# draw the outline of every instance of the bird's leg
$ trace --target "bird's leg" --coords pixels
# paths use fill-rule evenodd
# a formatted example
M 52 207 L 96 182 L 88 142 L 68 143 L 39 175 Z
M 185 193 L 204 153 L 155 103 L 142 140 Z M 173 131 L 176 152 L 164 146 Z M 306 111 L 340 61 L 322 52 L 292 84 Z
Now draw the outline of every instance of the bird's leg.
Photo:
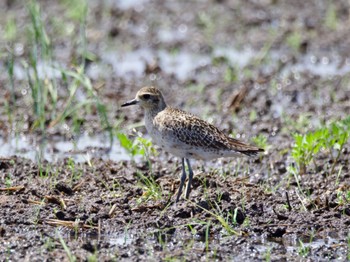
M 186 159 L 182 158 L 182 175 L 180 180 L 180 184 L 176 200 L 176 202 L 178 202 L 181 195 L 182 191 L 186 178 L 185 164 L 185 160 Z
M 192 181 L 193 177 L 193 173 L 190 163 L 189 159 L 186 159 L 187 164 L 188 168 L 189 174 L 188 184 L 187 185 L 185 198 L 188 199 L 190 194 Z

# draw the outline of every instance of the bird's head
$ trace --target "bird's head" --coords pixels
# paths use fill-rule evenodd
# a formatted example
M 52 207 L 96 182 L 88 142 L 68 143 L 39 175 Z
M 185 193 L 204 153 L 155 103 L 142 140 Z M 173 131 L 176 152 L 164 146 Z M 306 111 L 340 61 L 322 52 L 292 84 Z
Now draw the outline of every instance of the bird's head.
M 135 98 L 121 105 L 123 107 L 129 106 L 132 105 L 139 105 L 146 110 L 163 110 L 166 106 L 164 99 L 160 90 L 154 87 L 142 87 L 137 93 Z

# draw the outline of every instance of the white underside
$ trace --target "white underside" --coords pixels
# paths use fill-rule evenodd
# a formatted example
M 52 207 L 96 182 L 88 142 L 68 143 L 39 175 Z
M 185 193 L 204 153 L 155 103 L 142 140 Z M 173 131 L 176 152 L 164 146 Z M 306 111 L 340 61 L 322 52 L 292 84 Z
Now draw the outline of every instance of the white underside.
M 153 142 L 167 152 L 172 154 L 180 158 L 194 159 L 203 160 L 210 160 L 219 158 L 224 157 L 234 157 L 241 156 L 241 154 L 237 152 L 233 151 L 225 150 L 214 150 L 216 149 L 211 150 L 207 148 L 198 147 L 190 145 L 176 139 L 172 136 L 164 133 L 160 133 L 157 129 L 153 128 L 153 126 L 147 128 L 147 124 L 146 127 L 151 137 Z

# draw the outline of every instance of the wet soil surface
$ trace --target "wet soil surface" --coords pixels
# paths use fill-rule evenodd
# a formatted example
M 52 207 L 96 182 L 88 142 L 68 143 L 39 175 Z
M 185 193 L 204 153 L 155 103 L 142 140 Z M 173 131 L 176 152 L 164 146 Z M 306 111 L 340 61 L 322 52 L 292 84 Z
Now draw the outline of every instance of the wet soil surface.
M 10 99 L 8 74 L 0 72 L 0 141 L 2 145 L 0 163 L 0 260 L 50 261 L 54 260 L 143 261 L 175 260 L 294 261 L 306 260 L 313 261 L 346 260 L 350 258 L 350 199 L 349 142 L 345 145 L 334 171 L 330 172 L 333 162 L 329 151 L 320 152 L 306 173 L 296 179 L 287 169 L 293 162 L 291 151 L 294 132 L 304 133 L 326 123 L 344 118 L 350 114 L 350 36 L 348 27 L 350 7 L 348 1 L 223 1 L 107 1 L 102 4 L 98 1 L 89 1 L 86 32 L 87 48 L 93 58 L 86 64 L 86 73 L 103 103 L 107 105 L 108 118 L 122 133 L 134 133 L 131 129 L 146 133 L 142 125 L 142 112 L 138 109 L 121 109 L 120 105 L 133 97 L 138 89 L 145 85 L 155 85 L 162 90 L 168 103 L 200 116 L 241 140 L 251 142 L 251 138 L 260 134 L 267 137 L 266 153 L 254 158 L 222 159 L 205 163 L 192 161 L 195 173 L 191 198 L 174 203 L 181 168 L 179 160 L 159 150 L 160 155 L 132 160 L 115 140 L 113 155 L 95 136 L 104 136 L 96 109 L 85 115 L 77 134 L 73 132 L 73 119 L 49 128 L 45 135 L 32 128 L 35 117 L 32 112 L 31 91 L 26 83 L 23 62 L 29 58 L 25 34 L 20 34 L 13 44 L 15 52 L 14 93 L 16 100 L 10 113 L 6 109 Z M 68 67 L 81 59 L 76 37 L 80 24 L 72 22 L 61 32 L 54 21 L 55 14 L 65 12 L 67 6 L 39 1 L 53 46 L 54 57 L 59 65 Z M 19 0 L 0 3 L 2 17 L 15 16 L 20 33 L 24 32 L 30 16 Z M 85 142 L 78 153 L 87 157 L 75 158 L 69 143 L 76 145 L 80 138 Z M 63 86 L 58 95 L 58 107 L 64 105 L 70 92 Z M 43 140 L 53 143 L 42 152 L 37 162 L 35 152 Z M 52 71 L 41 69 L 46 77 L 56 78 L 59 83 L 66 81 Z M 31 144 L 20 148 L 24 140 Z M 53 121 L 48 114 L 47 123 Z M 7 61 L 0 61 L 2 67 Z
M 307 200 L 301 199 L 293 184 L 282 183 L 275 192 L 269 192 L 262 184 L 249 182 L 249 176 L 232 177 L 232 175 L 222 176 L 214 169 L 197 174 L 194 179 L 191 200 L 173 203 L 175 191 L 179 184 L 178 178 L 174 174 L 179 163 L 167 162 L 164 168 L 158 163 L 152 161 L 153 174 L 149 174 L 149 164 L 93 160 L 88 164 L 74 164 L 67 162 L 47 167 L 40 167 L 31 161 L 20 158 L 1 161 L 1 176 L 9 176 L 16 188 L 1 193 L 1 222 L 2 256 L 17 260 L 67 259 L 59 238 L 63 239 L 73 253 L 80 261 L 95 255 L 101 260 L 119 259 L 154 260 L 170 259 L 201 260 L 212 259 L 263 260 L 270 256 L 274 260 L 300 260 L 303 255 L 318 260 L 346 259 L 348 245 L 346 241 L 350 220 L 350 204 L 342 205 L 337 194 L 339 188 L 348 187 L 349 175 L 340 178 L 341 183 L 335 184 L 336 176 L 324 177 L 319 174 L 311 174 L 304 178 L 301 185 L 311 193 Z M 142 175 L 154 180 L 160 188 L 161 200 L 146 200 L 149 189 Z M 272 176 L 282 176 L 281 172 L 277 172 Z M 227 228 L 220 219 L 226 220 Z M 299 239 L 306 246 L 300 246 Z M 259 160 L 252 165 L 259 165 Z

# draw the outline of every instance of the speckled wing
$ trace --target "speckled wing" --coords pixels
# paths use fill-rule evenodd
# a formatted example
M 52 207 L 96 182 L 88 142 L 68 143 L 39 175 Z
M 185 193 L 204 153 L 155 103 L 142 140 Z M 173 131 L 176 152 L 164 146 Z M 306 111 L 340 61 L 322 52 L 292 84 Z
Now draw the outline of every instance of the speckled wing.
M 254 155 L 263 150 L 253 146 L 248 145 L 235 139 L 229 137 L 213 125 L 193 115 L 181 110 L 168 107 L 155 118 L 154 120 L 159 128 L 175 137 L 182 142 L 189 145 L 197 147 L 208 148 L 212 150 L 234 151 L 248 155 Z

